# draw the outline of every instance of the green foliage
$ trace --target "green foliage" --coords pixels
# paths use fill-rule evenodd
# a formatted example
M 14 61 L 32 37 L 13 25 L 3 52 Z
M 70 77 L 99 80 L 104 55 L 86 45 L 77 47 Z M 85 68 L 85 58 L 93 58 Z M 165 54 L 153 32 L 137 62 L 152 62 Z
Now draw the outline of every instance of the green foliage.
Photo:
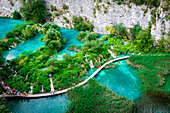
M 108 36 L 106 35 L 102 37 L 102 40 L 108 40 Z
M 165 80 L 164 75 L 168 75 L 169 73 L 170 61 L 169 63 L 170 57 L 170 55 L 169 54 L 165 54 L 163 55 L 149 55 L 135 56 L 131 56 L 129 59 L 133 66 L 138 65 L 139 67 L 139 76 L 143 84 L 143 88 L 144 92 L 148 93 L 149 95 L 156 96 L 163 96 L 161 97 L 168 95 L 167 93 L 161 90 L 160 89 L 164 81 Z
M 53 23 L 45 23 L 42 28 L 42 29 L 44 36 L 49 28 L 53 28 L 57 30 L 58 32 L 60 30 L 59 26 Z
M 106 31 L 109 31 L 110 27 L 107 25 L 105 28 Z
M 62 18 L 64 19 L 66 23 L 69 23 L 69 20 L 65 17 Z
M 27 27 L 26 28 L 22 30 L 21 38 L 23 38 L 25 40 L 29 39 L 33 37 L 34 37 L 37 32 L 38 31 L 36 31 L 34 26 L 27 25 Z
M 169 52 L 170 40 L 170 39 L 166 38 L 168 39 L 166 39 L 163 37 L 162 36 L 160 40 L 158 40 L 157 51 L 162 52 Z
M 156 22 L 156 12 L 157 11 L 153 10 L 151 12 L 151 20 L 152 24 L 155 24 Z
M 69 5 L 68 7 L 66 4 L 63 4 L 63 9 L 69 9 Z
M 87 31 L 85 32 L 81 32 L 76 36 L 76 40 L 77 39 L 84 43 L 88 41 L 95 40 L 97 39 L 98 35 L 97 33 Z
M 90 20 L 84 20 L 80 15 L 79 17 L 73 16 L 72 21 L 73 24 L 75 29 L 77 30 L 84 31 L 86 30 L 93 31 L 94 26 L 93 25 L 93 24 L 88 21 Z
M 52 12 L 57 10 L 56 7 L 57 6 L 52 6 L 51 4 L 50 9 Z
M 21 16 L 19 12 L 15 10 L 13 14 L 13 19 L 21 19 Z
M 74 89 L 68 91 L 68 94 L 71 99 L 71 101 L 67 109 L 66 113 L 75 112 L 84 112 L 89 113 L 89 112 L 93 113 L 110 112 L 131 112 L 132 110 L 133 105 L 134 105 L 133 101 L 123 98 L 125 97 L 119 96 L 111 90 L 105 86 L 101 86 L 96 80 L 90 79 L 88 82 L 88 86 L 84 87 L 81 86 Z M 127 109 L 124 109 L 125 108 Z
M 22 32 L 28 25 L 31 25 L 35 23 L 33 22 L 24 22 L 26 23 L 18 24 L 11 30 L 13 31 L 10 31 L 5 34 L 5 38 L 8 39 L 7 41 L 3 42 L 4 41 L 0 42 L 0 50 L 3 50 L 1 52 L 8 50 L 14 43 L 16 44 L 20 43 L 20 40 L 27 40 L 28 38 L 22 37 L 20 36 L 23 35 Z M 28 34 L 29 38 L 31 38 L 32 38 L 33 35 Z M 33 32 L 37 32 L 36 31 L 35 27 Z
M 128 3 L 131 3 L 132 2 L 136 4 L 137 5 L 146 5 L 150 7 L 154 6 L 157 7 L 159 6 L 161 1 L 159 0 L 128 0 Z M 118 5 L 120 5 L 124 3 L 126 1 L 124 0 L 112 0 L 114 1 L 118 1 Z M 168 1 L 169 0 L 167 0 L 167 1 Z
M 126 45 L 123 45 L 123 43 L 121 39 L 119 38 L 121 37 L 110 37 L 109 36 L 107 45 L 110 49 L 110 46 L 113 46 L 113 50 L 112 50 L 116 55 L 125 54 L 130 53 L 128 54 L 133 53 L 137 53 L 139 52 L 135 49 L 135 45 L 133 44 L 129 41 L 128 40 Z
M 140 51 L 142 51 L 146 53 L 147 53 L 153 50 L 153 45 L 154 41 L 152 39 L 152 35 L 151 37 L 150 30 L 149 32 L 146 28 L 146 30 L 141 30 L 138 35 L 135 41 L 136 41 L 136 49 Z
M 123 25 L 123 23 L 119 23 L 121 24 L 117 24 L 114 26 L 115 30 L 115 35 L 117 35 L 121 37 L 122 38 L 127 37 L 127 33 L 126 29 Z
M 139 24 L 139 23 L 135 25 L 131 30 L 131 40 L 135 40 L 139 33 L 142 29 L 142 28 Z
M 5 105 L 4 100 L 6 100 L 2 97 L 0 97 L 0 112 L 3 113 L 7 113 L 11 111 L 8 109 L 7 108 Z
M 55 53 L 59 50 L 60 50 L 62 46 L 62 42 L 61 37 L 62 39 L 62 34 L 60 32 L 53 28 L 49 28 L 46 33 L 44 37 L 41 39 L 44 44 L 50 49 L 54 51 L 52 52 Z
M 85 52 L 93 52 L 98 54 L 103 51 L 104 47 L 103 49 L 103 41 L 101 40 L 91 40 L 93 41 L 88 41 L 83 44 L 82 50 Z
M 35 22 L 41 23 L 45 23 L 46 21 L 46 15 L 47 15 L 46 13 L 46 9 L 44 0 L 34 0 L 28 1 L 22 0 L 22 7 L 20 7 L 20 12 L 21 12 L 23 16 L 26 21 L 31 20 Z

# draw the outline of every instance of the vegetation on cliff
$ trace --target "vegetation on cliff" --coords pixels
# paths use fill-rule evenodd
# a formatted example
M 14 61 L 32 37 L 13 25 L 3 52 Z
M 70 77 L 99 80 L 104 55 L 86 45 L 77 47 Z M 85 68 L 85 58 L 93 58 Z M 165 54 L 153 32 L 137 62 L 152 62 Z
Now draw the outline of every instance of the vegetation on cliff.
M 19 12 L 15 10 L 13 14 L 13 19 L 21 19 L 21 16 Z
M 45 23 L 46 21 L 47 15 L 47 11 L 45 10 L 47 10 L 45 6 L 45 1 L 43 0 L 30 0 L 28 1 L 22 0 L 22 7 L 20 7 L 20 11 L 22 14 L 24 18 L 24 20 L 29 21 L 33 21 L 39 23 Z
M 88 21 L 86 17 L 85 20 L 83 17 L 79 16 L 80 17 L 73 16 L 72 20 L 73 26 L 74 24 L 74 29 L 82 31 L 89 30 L 89 31 L 93 31 L 94 26 L 93 25 L 93 24 L 89 22 L 89 19 Z

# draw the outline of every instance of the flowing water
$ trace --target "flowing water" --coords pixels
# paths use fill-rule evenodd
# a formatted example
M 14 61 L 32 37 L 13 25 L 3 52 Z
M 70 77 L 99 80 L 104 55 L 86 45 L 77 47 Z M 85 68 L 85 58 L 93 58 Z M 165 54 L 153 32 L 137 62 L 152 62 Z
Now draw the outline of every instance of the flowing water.
M 7 19 L 0 19 L 0 40 L 4 38 L 5 37 L 5 33 L 12 30 L 14 27 L 16 25 L 20 23 L 23 23 L 25 21 L 21 20 Z
M 11 60 L 17 57 L 23 52 L 29 50 L 36 51 L 36 49 L 40 47 L 44 47 L 44 45 L 42 41 L 39 40 L 44 36 L 41 34 L 36 35 L 35 37 L 28 40 L 22 43 L 20 43 L 15 47 L 5 52 L 4 53 L 3 57 L 7 59 L 5 60 Z
M 123 60 L 124 61 L 119 61 L 115 63 L 116 67 L 115 69 L 111 68 L 107 69 L 104 69 L 94 77 L 100 84 L 108 86 L 111 89 L 118 94 L 124 96 L 129 99 L 133 100 L 138 98 L 141 97 L 140 86 L 140 82 L 137 76 L 137 70 L 127 65 L 127 63 Z M 66 94 L 62 94 L 64 95 L 60 95 L 46 98 L 32 99 L 8 99 L 6 102 L 7 107 L 14 113 L 60 113 L 65 112 L 65 111 L 70 100 Z M 39 40 L 44 36 L 42 35 L 37 35 L 37 36 L 23 43 L 18 44 L 18 46 L 4 53 L 4 56 L 8 61 L 17 57 L 24 51 L 31 50 L 35 51 L 38 47 L 42 47 L 45 45 Z M 66 40 L 66 43 L 62 50 L 57 53 L 54 57 L 58 60 L 62 60 L 62 56 L 67 53 L 71 55 L 72 56 L 73 56 L 78 52 L 67 50 L 68 46 L 72 44 L 82 46 L 83 44 L 75 38 L 76 36 L 80 31 L 72 30 L 74 29 L 69 29 L 61 28 L 60 31 L 62 32 L 63 38 L 67 39 Z M 86 78 L 92 74 L 96 69 L 96 68 L 88 70 L 88 76 L 87 74 Z M 4 37 L 3 33 L 8 31 L 12 29 L 12 28 L 5 31 L 1 30 L 3 26 L 1 27 L 0 25 L 0 37 L 1 35 Z M 5 20 L 4 18 L 4 22 L 8 21 L 7 22 L 11 23 L 15 20 L 9 19 Z M 99 38 L 100 38 L 104 35 L 100 35 Z M 107 44 L 107 41 L 103 42 Z M 8 25 L 6 25 L 7 29 Z M 167 83 L 169 84 L 168 80 Z

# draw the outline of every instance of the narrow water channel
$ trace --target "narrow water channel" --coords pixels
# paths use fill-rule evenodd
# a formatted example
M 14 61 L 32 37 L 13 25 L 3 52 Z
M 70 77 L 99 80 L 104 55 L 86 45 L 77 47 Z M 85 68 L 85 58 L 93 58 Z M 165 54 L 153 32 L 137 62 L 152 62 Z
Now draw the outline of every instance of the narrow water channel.
M 21 20 L 7 19 L 0 19 L 0 40 L 4 38 L 5 38 L 5 36 L 6 32 L 7 32 L 13 29 L 15 25 L 20 24 L 18 23 L 22 23 L 25 21 Z

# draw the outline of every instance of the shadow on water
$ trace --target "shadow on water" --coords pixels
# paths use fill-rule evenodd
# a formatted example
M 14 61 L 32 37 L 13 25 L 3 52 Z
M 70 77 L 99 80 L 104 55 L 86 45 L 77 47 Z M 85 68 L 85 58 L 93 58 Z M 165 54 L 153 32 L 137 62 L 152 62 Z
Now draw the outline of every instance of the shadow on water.
M 136 108 L 135 112 L 140 113 L 169 113 L 170 111 L 170 99 L 168 98 L 162 98 L 164 99 L 160 98 L 155 98 L 147 96 L 143 96 L 134 100 L 135 104 L 135 110 Z
M 11 112 L 16 113 L 64 113 L 66 110 L 70 100 L 68 96 L 66 94 L 62 94 L 64 95 L 61 95 L 50 97 L 34 99 L 19 99 L 14 98 L 6 99 L 6 104 L 7 108 L 11 110 Z

